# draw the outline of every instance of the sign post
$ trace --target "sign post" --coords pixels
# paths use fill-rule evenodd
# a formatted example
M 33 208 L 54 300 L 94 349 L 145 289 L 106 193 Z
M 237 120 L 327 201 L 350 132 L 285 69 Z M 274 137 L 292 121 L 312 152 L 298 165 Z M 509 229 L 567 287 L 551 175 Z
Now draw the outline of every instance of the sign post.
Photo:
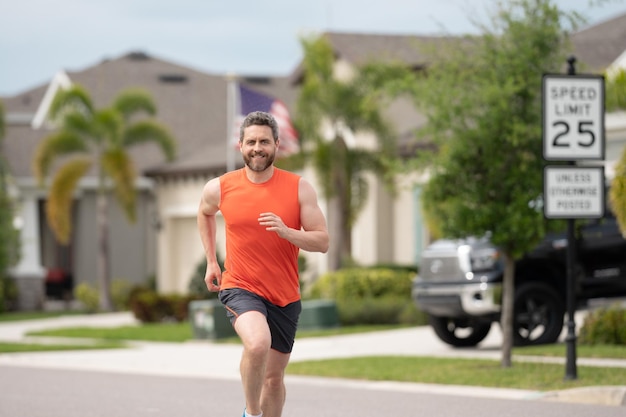
M 578 160 L 604 160 L 605 152 L 604 103 L 604 77 L 595 75 L 576 75 L 575 66 L 576 59 L 572 56 L 568 60 L 568 74 L 545 74 L 542 79 L 543 109 L 543 158 L 548 161 L 565 161 L 567 165 L 548 166 L 544 167 L 544 216 L 549 219 L 561 218 L 567 220 L 568 227 L 567 232 L 567 334 L 566 338 L 567 350 L 565 379 L 572 380 L 577 379 L 576 359 L 575 306 L 575 261 L 576 257 L 575 226 L 575 218 L 603 218 L 605 208 L 604 187 L 604 168 L 591 166 L 581 167 L 575 165 Z

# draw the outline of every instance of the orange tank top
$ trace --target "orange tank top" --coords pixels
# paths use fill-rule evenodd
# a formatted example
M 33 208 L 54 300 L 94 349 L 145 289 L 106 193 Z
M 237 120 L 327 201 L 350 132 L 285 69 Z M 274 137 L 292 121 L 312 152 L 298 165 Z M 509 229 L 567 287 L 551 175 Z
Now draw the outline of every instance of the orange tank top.
M 261 213 L 272 212 L 279 216 L 288 227 L 300 230 L 300 208 L 298 198 L 300 176 L 274 167 L 274 172 L 270 180 L 264 183 L 256 184 L 249 181 L 243 168 L 220 176 L 221 199 L 219 207 L 225 222 L 226 242 L 225 269 L 222 275 L 221 289 L 241 288 L 254 293 L 281 307 L 300 299 L 298 267 L 298 258 L 299 248 L 259 224 L 258 219 Z

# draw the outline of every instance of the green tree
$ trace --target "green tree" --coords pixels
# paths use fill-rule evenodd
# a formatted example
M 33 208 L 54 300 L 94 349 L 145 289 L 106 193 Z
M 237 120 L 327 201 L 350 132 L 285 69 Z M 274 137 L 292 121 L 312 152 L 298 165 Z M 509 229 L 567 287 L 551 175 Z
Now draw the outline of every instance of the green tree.
M 320 37 L 313 39 L 302 39 L 301 43 L 304 51 L 303 66 L 303 85 L 298 98 L 295 122 L 301 135 L 304 160 L 311 163 L 321 184 L 324 197 L 329 201 L 329 228 L 331 236 L 329 255 L 329 269 L 335 270 L 351 261 L 351 229 L 367 199 L 369 188 L 365 173 L 373 173 L 384 180 L 389 190 L 393 192 L 393 183 L 389 175 L 391 171 L 389 162 L 395 155 L 395 142 L 391 129 L 381 115 L 381 100 L 385 98 L 384 90 L 381 86 L 381 68 L 374 65 L 356 69 L 352 76 L 339 80 L 334 73 L 335 56 L 332 47 L 326 38 Z M 370 133 L 376 138 L 376 145 L 369 149 L 348 145 L 348 136 L 364 132 Z
M 119 93 L 110 107 L 99 109 L 95 108 L 89 95 L 83 87 L 76 85 L 69 89 L 58 92 L 51 105 L 49 116 L 52 121 L 59 124 L 59 130 L 42 140 L 37 148 L 33 163 L 34 174 L 42 185 L 56 158 L 64 157 L 54 175 L 51 182 L 46 209 L 47 220 L 57 239 L 63 244 L 69 242 L 71 234 L 71 208 L 73 196 L 79 180 L 94 170 L 97 178 L 97 221 L 99 248 L 97 273 L 100 290 L 100 308 L 106 312 L 112 309 L 110 286 L 109 229 L 108 199 L 112 187 L 116 199 L 131 222 L 135 221 L 136 191 L 134 187 L 136 174 L 133 162 L 127 150 L 133 146 L 148 142 L 156 144 L 170 161 L 175 156 L 175 141 L 167 129 L 152 118 L 136 117 L 141 114 L 156 115 L 156 107 L 149 93 L 138 89 L 128 89 Z
M 606 84 L 606 111 L 611 112 L 611 111 L 626 110 L 626 69 L 620 69 L 612 74 L 605 74 Z
M 427 134 L 437 145 L 437 152 L 429 156 L 430 179 L 423 191 L 424 209 L 444 235 L 449 237 L 482 236 L 489 232 L 493 243 L 502 249 L 505 262 L 501 323 L 503 331 L 502 367 L 510 367 L 513 341 L 513 307 L 515 260 L 532 247 L 544 236 L 548 225 L 543 216 L 540 201 L 543 171 L 541 121 L 541 82 L 543 73 L 557 73 L 564 66 L 568 32 L 577 22 L 576 14 L 564 14 L 550 0 L 516 0 L 506 3 L 498 2 L 491 25 L 481 27 L 482 36 L 468 37 L 453 48 L 437 51 L 437 57 L 428 71 L 429 76 L 417 82 L 414 88 L 415 100 L 428 116 Z
M 14 227 L 13 222 L 14 211 L 13 204 L 10 197 L 8 187 L 8 170 L 3 152 L 0 156 L 0 312 L 4 311 L 4 300 L 8 277 L 7 274 L 8 268 L 15 264 L 18 259 L 19 237 L 17 231 Z M 3 150 L 2 143 L 6 132 L 4 104 L 0 100 L 0 150 Z
M 626 148 L 616 164 L 614 170 L 615 174 L 610 187 L 609 195 L 611 207 L 614 212 L 623 235 L 626 236 Z M 613 74 L 606 76 L 606 111 L 613 111 L 626 110 L 626 70 L 622 69 Z

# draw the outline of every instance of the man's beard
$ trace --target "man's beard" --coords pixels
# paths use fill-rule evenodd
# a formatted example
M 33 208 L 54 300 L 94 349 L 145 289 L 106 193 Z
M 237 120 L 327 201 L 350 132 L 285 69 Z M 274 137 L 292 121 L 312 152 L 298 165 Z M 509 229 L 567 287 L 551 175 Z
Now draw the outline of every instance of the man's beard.
M 269 168 L 272 164 L 275 158 L 275 153 L 270 154 L 259 154 L 266 157 L 262 159 L 253 158 L 246 154 L 243 156 L 245 164 L 253 171 L 258 172 L 262 172 Z

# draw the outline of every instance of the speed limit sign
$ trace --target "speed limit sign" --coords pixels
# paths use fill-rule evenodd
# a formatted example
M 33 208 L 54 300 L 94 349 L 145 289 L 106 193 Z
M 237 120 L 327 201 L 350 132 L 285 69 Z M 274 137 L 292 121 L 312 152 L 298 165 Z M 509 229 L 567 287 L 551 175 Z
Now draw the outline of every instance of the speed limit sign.
M 543 157 L 547 160 L 604 160 L 604 77 L 597 75 L 571 75 L 545 74 L 542 79 L 543 107 Z

